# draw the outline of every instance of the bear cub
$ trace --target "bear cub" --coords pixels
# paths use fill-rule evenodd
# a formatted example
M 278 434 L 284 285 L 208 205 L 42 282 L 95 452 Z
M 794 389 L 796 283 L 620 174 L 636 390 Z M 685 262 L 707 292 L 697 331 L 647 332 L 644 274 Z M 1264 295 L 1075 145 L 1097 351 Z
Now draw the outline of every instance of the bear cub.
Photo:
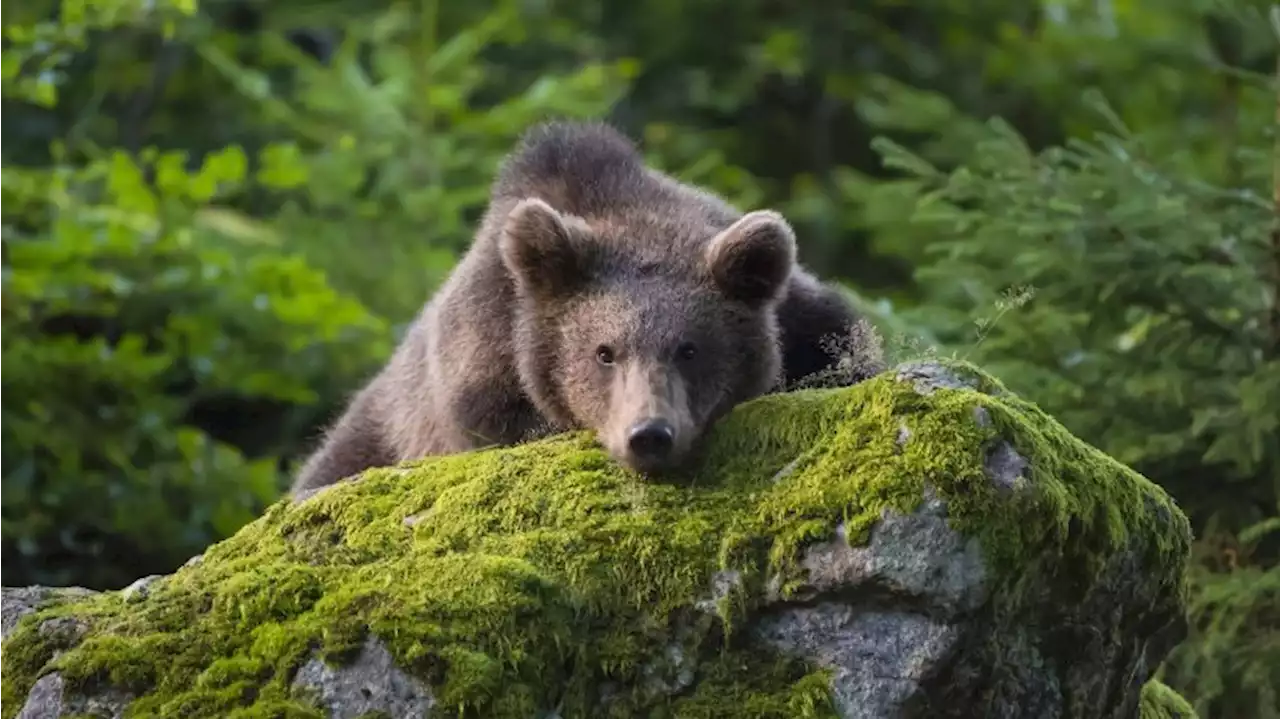
M 794 231 L 780 214 L 767 210 L 742 213 L 717 196 L 648 168 L 631 140 L 603 123 L 549 122 L 528 130 L 499 170 L 472 246 L 417 318 L 383 370 L 358 392 L 298 474 L 291 493 L 307 493 L 372 468 L 420 457 L 509 444 L 570 429 L 592 429 L 612 457 L 640 473 L 652 473 L 681 465 L 710 426 L 737 404 L 844 365 L 842 384 L 857 382 L 881 370 L 877 344 L 842 297 L 797 265 Z

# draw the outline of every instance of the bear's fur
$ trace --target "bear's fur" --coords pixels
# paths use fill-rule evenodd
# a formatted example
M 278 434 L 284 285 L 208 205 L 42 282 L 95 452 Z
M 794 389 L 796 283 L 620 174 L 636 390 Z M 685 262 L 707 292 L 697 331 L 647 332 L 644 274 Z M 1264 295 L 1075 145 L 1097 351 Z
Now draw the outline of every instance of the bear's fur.
M 839 294 L 796 265 L 793 230 L 779 214 L 766 210 L 744 214 L 717 197 L 648 168 L 632 142 L 606 124 L 554 122 L 531 128 L 501 167 L 473 245 L 416 320 L 384 369 L 357 395 L 297 476 L 293 494 L 316 489 L 371 468 L 419 457 L 512 443 L 572 428 L 592 428 L 613 457 L 640 472 L 678 466 L 708 427 L 736 404 L 846 364 L 844 383 L 859 381 L 881 369 L 876 345 L 861 334 L 867 329 Z M 840 339 L 855 339 L 842 359 L 833 350 Z

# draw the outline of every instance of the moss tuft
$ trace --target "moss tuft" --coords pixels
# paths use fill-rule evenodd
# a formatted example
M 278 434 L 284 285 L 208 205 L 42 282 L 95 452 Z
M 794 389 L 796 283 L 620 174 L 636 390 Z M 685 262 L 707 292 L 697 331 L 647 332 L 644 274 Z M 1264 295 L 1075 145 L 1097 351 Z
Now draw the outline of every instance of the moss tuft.
M 1197 719 L 1197 715 L 1192 706 L 1181 696 L 1164 684 L 1153 679 L 1144 685 L 1141 697 L 1140 712 L 1140 719 Z
M 52 607 L 25 621 L 4 647 L 4 718 L 13 717 L 39 674 L 59 670 L 75 687 L 107 682 L 138 694 L 129 717 L 314 716 L 304 699 L 289 688 L 294 671 L 314 653 L 341 663 L 371 634 L 380 638 L 405 670 L 430 685 L 440 710 L 521 718 L 558 706 L 561 716 L 599 716 L 602 696 L 611 715 L 718 717 L 831 717 L 826 672 L 734 642 L 734 629 L 762 598 L 767 579 L 780 573 L 786 587 L 801 578 L 797 563 L 806 544 L 831 538 L 837 524 L 845 522 L 851 542 L 863 541 L 886 508 L 910 513 L 929 490 L 948 502 L 951 526 L 982 541 L 994 590 L 1011 607 L 1031 596 L 1027 576 L 1055 576 L 1067 592 L 1113 553 L 1136 550 L 1175 596 L 1186 593 L 1182 570 L 1191 537 L 1185 518 L 1160 488 L 1069 434 L 1062 426 L 973 367 L 957 370 L 977 388 L 920 392 L 890 372 L 853 387 L 771 395 L 741 406 L 712 431 L 704 457 L 683 477 L 649 482 L 616 466 L 587 433 L 572 433 L 525 445 L 429 459 L 376 470 L 298 503 L 282 500 L 237 535 L 209 549 L 203 560 L 153 584 L 146 599 L 127 604 L 116 593 Z M 697 683 L 673 697 L 651 691 L 655 659 L 674 647 L 699 658 Z M 1009 492 L 991 481 L 983 467 L 1000 440 L 1029 460 L 1025 491 Z M 87 640 L 59 657 L 35 628 L 40 620 L 73 615 L 88 623 Z M 690 608 L 710 597 L 713 574 L 734 569 L 744 581 L 713 618 Z M 1053 571 L 1027 570 L 1042 561 Z

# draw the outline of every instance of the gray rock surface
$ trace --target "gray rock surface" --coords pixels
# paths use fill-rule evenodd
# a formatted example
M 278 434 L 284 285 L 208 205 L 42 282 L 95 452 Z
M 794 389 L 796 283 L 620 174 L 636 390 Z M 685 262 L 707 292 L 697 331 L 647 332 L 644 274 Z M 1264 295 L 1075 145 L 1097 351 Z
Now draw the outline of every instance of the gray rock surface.
M 0 590 L 0 628 L 3 638 L 8 638 L 21 618 L 36 610 L 45 599 L 50 589 L 43 587 L 7 587 Z
M 913 700 L 917 702 L 929 676 L 939 668 L 939 664 L 954 648 L 961 631 L 956 627 L 910 612 L 863 610 L 844 602 L 822 602 L 815 605 L 787 609 L 765 619 L 756 629 L 756 635 L 779 650 L 810 659 L 834 670 L 832 689 L 837 711 L 847 719 L 907 716 Z
M 89 716 L 102 719 L 122 719 L 132 698 L 127 693 L 108 688 L 89 696 L 68 691 L 60 674 L 54 672 L 45 675 L 38 680 L 28 695 L 27 700 L 17 715 L 17 719 L 55 719 L 68 716 Z
M 318 658 L 309 659 L 294 676 L 294 689 L 315 693 L 318 705 L 324 708 L 332 719 L 355 719 L 371 712 L 385 712 L 391 716 L 418 719 L 428 717 L 435 702 L 429 690 L 397 667 L 392 656 L 383 644 L 375 639 L 367 639 L 355 659 L 341 666 L 330 666 Z
M 91 590 L 75 587 L 57 588 L 32 586 L 30 587 L 7 587 L 0 589 L 0 637 L 7 639 L 22 618 L 35 611 L 47 602 L 88 596 L 94 594 Z
M 63 716 L 89 716 L 120 719 L 132 698 L 125 692 L 107 687 L 91 696 L 68 691 L 60 674 L 55 671 L 40 677 L 29 692 L 23 706 L 16 715 L 17 719 L 56 719 Z M 34 586 L 0 589 L 3 619 L 3 637 L 7 639 L 23 618 L 51 603 L 90 597 L 98 593 L 79 587 L 55 588 Z M 83 621 L 70 617 L 56 617 L 41 621 L 35 630 L 41 635 L 55 640 L 57 645 L 70 647 L 79 643 L 87 627 Z M 54 651 L 55 658 L 62 652 Z

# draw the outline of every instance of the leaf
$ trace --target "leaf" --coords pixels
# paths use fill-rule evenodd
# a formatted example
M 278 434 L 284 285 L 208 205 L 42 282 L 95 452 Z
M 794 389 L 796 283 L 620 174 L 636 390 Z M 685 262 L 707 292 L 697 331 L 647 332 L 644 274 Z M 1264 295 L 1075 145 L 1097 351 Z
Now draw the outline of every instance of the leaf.
M 872 149 L 881 155 L 883 166 L 892 169 L 897 169 L 918 177 L 933 179 L 941 178 L 941 173 L 933 165 L 901 145 L 884 137 L 877 137 L 872 142 Z
M 1256 543 L 1264 537 L 1274 533 L 1280 532 L 1280 516 L 1274 516 L 1249 526 L 1242 530 L 1238 535 L 1239 540 L 1243 543 L 1250 544 Z

